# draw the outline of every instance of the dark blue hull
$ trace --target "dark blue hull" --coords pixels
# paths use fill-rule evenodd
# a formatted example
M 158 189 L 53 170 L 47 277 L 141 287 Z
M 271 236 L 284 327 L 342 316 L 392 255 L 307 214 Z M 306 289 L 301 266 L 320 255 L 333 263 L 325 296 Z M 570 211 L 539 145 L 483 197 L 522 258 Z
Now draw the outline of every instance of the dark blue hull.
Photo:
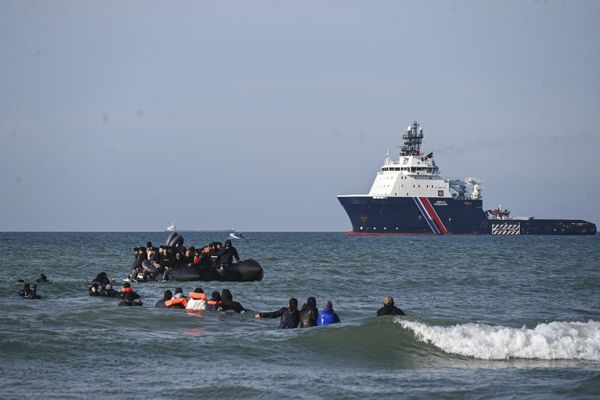
M 566 234 L 573 235 L 596 234 L 596 226 L 589 222 L 578 220 L 492 220 L 488 219 L 483 209 L 482 200 L 462 200 L 450 198 L 404 197 L 375 198 L 368 196 L 339 196 L 339 200 L 349 217 L 352 225 L 352 234 L 378 234 L 511 234 Z

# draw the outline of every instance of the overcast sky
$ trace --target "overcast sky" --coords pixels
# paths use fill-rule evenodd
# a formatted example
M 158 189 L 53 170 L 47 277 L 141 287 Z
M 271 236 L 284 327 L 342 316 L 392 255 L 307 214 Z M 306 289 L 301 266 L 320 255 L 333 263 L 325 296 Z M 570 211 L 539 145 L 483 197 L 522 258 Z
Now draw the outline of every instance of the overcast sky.
M 484 209 L 501 204 L 516 216 L 586 219 L 600 224 L 600 1 L 319 1 L 297 2 L 271 1 L 0 1 L 0 230 L 102 230 L 163 230 L 171 220 L 180 228 L 294 231 L 317 230 L 343 231 L 352 228 L 335 195 L 367 193 L 388 148 L 396 158 L 404 129 L 416 119 L 425 131 L 423 150 L 433 152 L 443 175 L 452 178 L 476 177 L 483 181 Z

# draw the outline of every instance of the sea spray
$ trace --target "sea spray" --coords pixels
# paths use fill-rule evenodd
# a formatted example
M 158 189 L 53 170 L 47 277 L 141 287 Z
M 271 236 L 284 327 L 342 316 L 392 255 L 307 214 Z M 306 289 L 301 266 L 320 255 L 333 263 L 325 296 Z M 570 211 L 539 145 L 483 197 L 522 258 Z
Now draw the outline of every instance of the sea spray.
M 414 332 L 417 340 L 430 343 L 448 353 L 488 360 L 504 360 L 513 358 L 552 360 L 563 359 L 600 361 L 600 322 L 591 321 L 585 322 L 558 322 L 542 323 L 531 329 L 525 327 L 517 328 L 470 323 L 448 326 L 433 326 L 420 322 L 396 319 L 401 326 Z

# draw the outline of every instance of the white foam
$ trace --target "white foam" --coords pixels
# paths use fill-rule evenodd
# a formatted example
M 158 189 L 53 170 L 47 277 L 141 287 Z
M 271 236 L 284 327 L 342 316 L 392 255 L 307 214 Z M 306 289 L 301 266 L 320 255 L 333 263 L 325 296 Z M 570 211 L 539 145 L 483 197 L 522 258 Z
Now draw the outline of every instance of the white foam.
M 470 323 L 451 326 L 431 326 L 420 322 L 403 320 L 398 319 L 396 322 L 415 333 L 417 340 L 432 344 L 445 352 L 487 360 L 502 360 L 513 358 L 552 360 L 585 360 L 600 361 L 600 322 L 590 321 L 586 322 L 561 322 L 541 323 L 531 330 L 525 327 L 517 328 Z

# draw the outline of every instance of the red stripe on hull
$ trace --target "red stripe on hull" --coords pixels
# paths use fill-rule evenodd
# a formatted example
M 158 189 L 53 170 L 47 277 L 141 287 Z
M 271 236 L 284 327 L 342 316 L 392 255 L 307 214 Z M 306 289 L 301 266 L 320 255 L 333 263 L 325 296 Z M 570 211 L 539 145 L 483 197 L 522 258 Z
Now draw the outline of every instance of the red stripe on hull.
M 422 197 L 420 198 L 424 206 L 436 224 L 438 228 L 442 234 L 446 234 L 449 232 L 448 231 L 444 225 L 427 197 Z

